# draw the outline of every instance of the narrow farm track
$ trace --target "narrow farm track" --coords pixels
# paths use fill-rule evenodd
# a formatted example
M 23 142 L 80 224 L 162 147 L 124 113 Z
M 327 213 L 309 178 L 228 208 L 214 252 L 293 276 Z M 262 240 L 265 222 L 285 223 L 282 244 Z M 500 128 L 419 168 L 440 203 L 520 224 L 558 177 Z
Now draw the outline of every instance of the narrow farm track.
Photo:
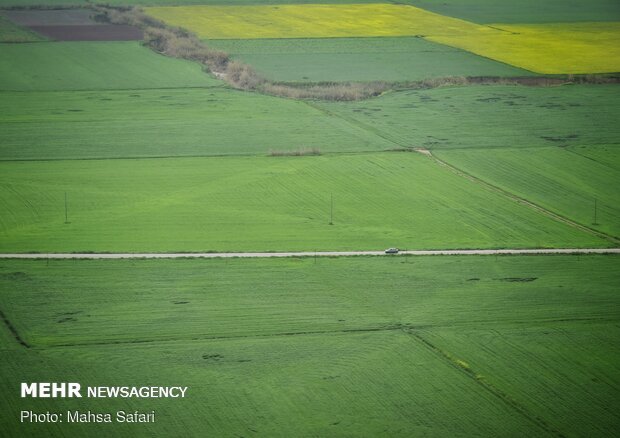
M 460 250 L 403 250 L 396 254 L 387 254 L 383 251 L 332 251 L 310 252 L 241 252 L 219 253 L 4 253 L 0 254 L 0 259 L 138 259 L 142 258 L 149 259 L 202 258 L 273 258 L 296 257 L 338 257 L 361 256 L 385 256 L 408 255 L 418 256 L 485 255 L 528 255 L 563 254 L 620 254 L 620 248 L 547 248 L 543 249 L 482 249 Z

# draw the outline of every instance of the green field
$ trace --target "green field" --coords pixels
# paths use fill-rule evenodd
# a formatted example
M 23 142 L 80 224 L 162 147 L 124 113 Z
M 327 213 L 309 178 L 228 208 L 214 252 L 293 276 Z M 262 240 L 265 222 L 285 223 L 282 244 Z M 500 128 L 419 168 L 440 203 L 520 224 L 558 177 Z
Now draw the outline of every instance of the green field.
M 534 23 L 567 22 L 612 21 L 620 21 L 620 3 L 614 0 L 593 0 L 586 2 L 578 0 L 521 0 L 517 2 L 506 0 L 460 0 L 456 1 L 434 0 L 408 0 L 404 2 L 439 14 L 446 15 L 478 23 Z
M 567 436 L 614 436 L 608 427 L 620 421 L 617 393 L 620 359 L 618 350 L 611 345 L 616 345 L 620 334 L 616 318 L 600 322 L 586 317 L 582 322 L 573 321 L 554 325 L 534 323 L 526 326 L 507 327 L 500 330 L 485 328 L 467 328 L 457 331 L 448 329 L 428 330 L 420 336 L 440 349 L 457 357 L 466 358 L 469 371 L 478 375 L 483 382 L 510 396 L 518 404 L 544 421 L 550 428 Z M 607 400 L 609 404 L 600 404 L 601 399 Z
M 64 90 L 137 89 L 158 88 L 201 87 L 220 86 L 221 82 L 204 73 L 198 64 L 158 55 L 136 42 L 56 42 L 32 44 L 0 44 L 0 90 L 31 91 Z
M 375 99 L 347 103 L 303 102 L 217 88 L 184 90 L 180 89 L 124 91 L 32 93 L 1 93 L 0 98 L 0 158 L 5 160 L 24 159 L 91 158 L 174 156 L 198 156 L 244 154 L 266 155 L 272 150 L 283 151 L 316 148 L 324 152 L 381 151 L 397 147 L 456 148 L 483 148 L 615 145 L 620 135 L 620 128 L 614 117 L 619 110 L 618 87 L 601 85 L 553 87 L 491 86 L 447 87 L 435 89 L 394 92 Z
M 436 155 L 441 159 L 492 184 L 582 224 L 618 237 L 620 233 L 620 169 L 614 168 L 558 147 L 527 149 L 464 149 L 445 151 L 439 151 Z M 594 220 L 594 204 L 597 199 L 596 224 Z
M 30 437 L 381 437 L 613 437 L 620 425 L 620 255 L 396 256 L 318 257 L 316 251 L 526 248 L 607 248 L 620 246 L 620 92 L 617 84 L 545 86 L 498 85 L 468 85 L 410 89 L 412 81 L 453 77 L 526 77 L 534 73 L 424 39 L 426 31 L 409 32 L 417 37 L 367 37 L 389 19 L 405 28 L 433 29 L 433 22 L 447 33 L 470 27 L 480 31 L 485 44 L 512 23 L 515 32 L 535 32 L 536 24 L 557 23 L 540 44 L 575 45 L 572 54 L 591 51 L 575 38 L 596 34 L 608 45 L 620 16 L 618 0 L 522 0 L 404 0 L 406 4 L 476 23 L 504 23 L 491 28 L 422 12 L 409 21 L 396 14 L 341 15 L 341 24 L 318 12 L 305 15 L 366 37 L 204 41 L 254 68 L 268 80 L 301 87 L 320 82 L 392 81 L 394 90 L 361 101 L 296 100 L 236 89 L 202 70 L 199 64 L 160 55 L 138 42 L 48 42 L 0 17 L 0 253 L 73 253 L 308 252 L 309 256 L 284 258 L 66 259 L 0 259 L 0 437 Z M 79 382 L 84 386 L 188 386 L 187 399 L 20 398 L 20 382 Z M 36 411 L 156 412 L 155 424 L 19 423 L 20 410 Z M 356 4 L 376 0 L 105 0 L 109 5 L 273 5 L 273 17 L 287 4 Z M 23 16 L 59 23 L 91 24 L 89 9 L 63 9 Z M 78 5 L 87 8 L 92 0 L 0 0 L 0 8 Z M 270 35 L 256 10 L 245 17 L 259 35 Z M 515 59 L 537 54 L 506 45 Z M 282 19 L 282 32 L 295 31 Z M 313 31 L 329 30 L 316 22 Z
M 570 256 L 492 257 L 405 257 L 320 259 L 73 261 L 2 261 L 0 265 L 0 309 L 31 348 L 22 348 L 2 325 L 0 344 L 4 358 L 0 366 L 0 402 L 3 431 L 39 433 L 84 435 L 97 430 L 128 436 L 170 435 L 181 429 L 190 435 L 331 436 L 503 436 L 612 435 L 618 422 L 618 400 L 614 389 L 619 383 L 620 353 L 618 346 L 618 256 Z M 188 385 L 188 398 L 176 400 L 97 399 L 19 400 L 17 381 L 78 381 L 85 385 Z M 21 408 L 38 410 L 89 409 L 96 411 L 156 409 L 159 423 L 138 426 L 73 424 L 66 425 L 18 425 L 16 419 Z
M 598 163 L 612 168 L 616 170 L 620 170 L 620 149 L 615 144 L 610 146 L 593 146 L 589 147 L 585 146 L 580 146 L 567 148 L 572 152 L 594 161 Z
M 271 150 L 292 151 L 307 148 L 317 148 L 324 152 L 382 150 L 394 147 L 392 143 L 351 123 L 329 115 L 302 102 L 225 89 L 172 89 L 96 92 L 0 93 L 0 159 L 34 159 L 217 155 L 248 154 L 267 155 Z
M 0 43 L 19 43 L 39 41 L 43 40 L 42 37 L 28 30 L 14 24 L 3 16 L 0 14 Z M 0 49 L 4 45 L 0 44 Z
M 379 38 L 280 39 L 244 40 L 218 40 L 206 41 L 209 46 L 219 49 L 252 66 L 262 75 L 274 81 L 305 82 L 338 81 L 399 81 L 418 80 L 437 77 L 460 76 L 528 76 L 530 72 L 497 62 L 457 49 L 427 41 L 421 38 L 410 37 L 394 38 Z
M 392 246 L 413 249 L 454 248 L 570 247 L 607 246 L 607 242 L 545 216 L 454 174 L 423 155 L 405 152 L 317 157 L 242 157 L 32 162 L 0 162 L 1 209 L 7 213 L 2 216 L 0 252 L 64 252 L 97 251 L 122 252 L 212 251 L 375 250 Z M 64 192 L 69 198 L 70 224 L 64 224 Z M 334 226 L 329 224 L 332 194 L 334 198 Z
M 581 85 L 575 86 L 538 87 L 512 86 L 484 86 L 444 87 L 426 90 L 413 90 L 393 92 L 372 100 L 334 104 L 322 103 L 316 105 L 333 114 L 357 124 L 403 147 L 423 147 L 431 149 L 527 147 L 612 145 L 617 144 L 620 137 L 620 125 L 615 121 L 620 104 L 620 89 L 614 85 Z

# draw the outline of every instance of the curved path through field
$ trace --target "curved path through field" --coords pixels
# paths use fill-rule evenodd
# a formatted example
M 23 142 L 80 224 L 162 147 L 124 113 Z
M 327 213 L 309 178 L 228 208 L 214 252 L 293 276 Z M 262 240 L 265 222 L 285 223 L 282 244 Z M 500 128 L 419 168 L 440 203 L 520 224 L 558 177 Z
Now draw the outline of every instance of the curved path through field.
M 384 251 L 324 251 L 320 252 L 241 252 L 219 253 L 48 253 L 0 253 L 0 259 L 117 259 L 160 258 L 263 258 L 286 257 L 332 257 L 355 256 L 375 256 L 386 255 Z M 620 254 L 620 248 L 584 248 L 580 249 L 561 248 L 557 249 L 522 249 L 436 250 L 402 250 L 397 254 L 386 254 L 391 256 L 398 255 L 433 256 L 446 255 L 529 255 L 552 254 Z

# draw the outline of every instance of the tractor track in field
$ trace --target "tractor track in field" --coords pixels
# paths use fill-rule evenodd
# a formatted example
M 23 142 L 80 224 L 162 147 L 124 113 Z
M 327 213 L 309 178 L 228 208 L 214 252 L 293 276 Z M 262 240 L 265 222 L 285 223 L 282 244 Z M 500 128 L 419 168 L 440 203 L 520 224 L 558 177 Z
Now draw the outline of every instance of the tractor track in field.
M 620 239 L 610 235 L 574 221 L 566 217 L 545 208 L 533 202 L 514 194 L 475 176 L 439 158 L 426 149 L 416 149 L 416 151 L 425 155 L 431 158 L 438 164 L 444 167 L 459 176 L 465 178 L 490 190 L 500 194 L 516 202 L 555 220 L 566 224 L 572 227 L 605 240 L 614 244 L 620 244 Z
M 421 344 L 446 363 L 467 376 L 491 394 L 529 421 L 535 424 L 546 432 L 559 438 L 565 438 L 564 434 L 549 424 L 542 418 L 532 413 L 518 401 L 513 398 L 508 394 L 491 383 L 478 374 L 465 363 L 455 358 L 447 352 L 438 347 L 419 334 L 410 329 L 405 329 L 404 332 L 408 334 L 417 342 Z
M 276 258 L 299 257 L 341 257 L 364 256 L 397 256 L 401 255 L 424 256 L 464 256 L 487 255 L 554 255 L 620 254 L 620 248 L 554 248 L 532 249 L 498 249 L 412 250 L 401 250 L 396 254 L 387 254 L 383 251 L 328 251 L 306 252 L 214 252 L 174 253 L 0 253 L 0 259 L 168 259 L 191 258 Z
M 245 339 L 286 337 L 316 335 L 343 334 L 372 333 L 377 332 L 398 331 L 402 330 L 402 326 L 398 325 L 388 325 L 386 326 L 359 328 L 355 328 L 332 330 L 322 330 L 306 331 L 253 334 L 198 336 L 187 338 L 157 339 L 116 340 L 111 340 L 95 342 L 65 343 L 51 344 L 41 348 L 75 347 L 138 344 L 142 344 L 185 341 L 207 341 L 228 340 Z
M 16 341 L 21 345 L 26 348 L 31 348 L 31 345 L 26 342 L 20 335 L 16 328 L 15 327 L 2 311 L 0 309 L 0 318 L 4 323 L 13 336 Z

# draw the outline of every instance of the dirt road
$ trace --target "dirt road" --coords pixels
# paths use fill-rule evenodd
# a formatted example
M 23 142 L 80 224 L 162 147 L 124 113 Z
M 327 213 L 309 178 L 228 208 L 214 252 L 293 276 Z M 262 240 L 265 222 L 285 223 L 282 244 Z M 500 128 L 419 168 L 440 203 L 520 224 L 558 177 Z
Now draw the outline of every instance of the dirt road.
M 246 252 L 224 253 L 48 253 L 8 253 L 0 254 L 0 259 L 110 259 L 165 258 L 262 258 L 285 257 L 332 257 L 355 256 L 387 256 L 383 251 L 326 251 L 324 252 Z M 401 251 L 396 255 L 413 255 L 417 256 L 444 255 L 518 255 L 553 254 L 620 254 L 620 248 L 602 248 L 570 249 L 562 248 L 560 249 L 516 249 L 462 250 L 423 250 Z M 393 257 L 396 254 L 388 254 Z

